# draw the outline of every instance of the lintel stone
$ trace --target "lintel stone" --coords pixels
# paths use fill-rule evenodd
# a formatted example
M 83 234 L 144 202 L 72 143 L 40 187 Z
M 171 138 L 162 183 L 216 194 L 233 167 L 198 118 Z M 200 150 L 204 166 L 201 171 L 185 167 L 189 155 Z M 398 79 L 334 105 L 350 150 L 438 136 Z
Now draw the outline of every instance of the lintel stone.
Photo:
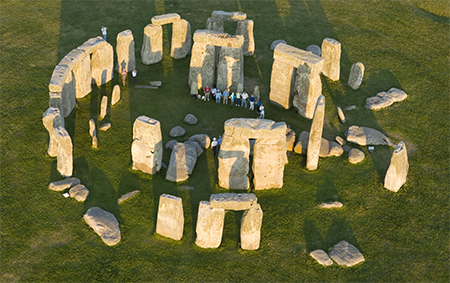
M 195 43 L 202 43 L 207 45 L 220 46 L 239 48 L 243 45 L 244 41 L 244 37 L 241 35 L 230 35 L 226 33 L 209 30 L 196 30 L 193 38 Z
M 152 24 L 157 25 L 161 25 L 173 23 L 180 20 L 181 18 L 179 14 L 175 13 L 170 13 L 168 14 L 160 15 L 152 17 L 151 22 L 152 20 Z
M 213 11 L 211 15 L 211 18 L 214 19 L 230 21 L 241 21 L 246 19 L 247 17 L 246 13 L 240 12 L 231 12 L 217 11 Z
M 257 203 L 257 197 L 252 193 L 242 193 L 238 194 L 234 193 L 223 193 L 221 194 L 212 194 L 210 198 L 210 202 L 212 207 L 218 209 L 233 210 L 237 211 L 241 210 L 245 210 L 253 208 Z

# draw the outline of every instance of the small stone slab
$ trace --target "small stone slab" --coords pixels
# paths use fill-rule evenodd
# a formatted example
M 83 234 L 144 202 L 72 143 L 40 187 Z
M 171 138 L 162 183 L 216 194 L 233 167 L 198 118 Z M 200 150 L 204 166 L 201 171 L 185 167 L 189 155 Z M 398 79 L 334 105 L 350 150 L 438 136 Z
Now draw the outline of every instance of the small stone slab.
M 355 265 L 361 262 L 365 261 L 364 257 L 356 247 L 345 241 L 341 241 L 333 247 L 329 254 L 330 256 L 338 265 L 350 267 Z
M 162 82 L 160 81 L 151 81 L 150 80 L 149 85 L 155 87 L 160 87 L 162 86 Z
M 314 55 L 321 56 L 321 48 L 319 46 L 315 45 L 309 45 L 305 50 L 314 54 Z
M 327 209 L 334 208 L 339 208 L 343 207 L 343 204 L 341 202 L 335 201 L 336 202 L 331 202 L 321 203 L 319 206 L 319 208 L 323 208 Z
M 250 209 L 257 205 L 257 198 L 255 194 L 251 193 L 242 193 L 238 194 L 234 193 L 225 193 L 221 194 L 212 194 L 210 198 L 210 202 L 212 207 L 218 209 L 233 210 L 237 211 Z
M 173 150 L 174 146 L 179 142 L 175 140 L 170 140 L 170 141 L 166 143 L 165 147 L 168 149 Z
M 364 152 L 361 151 L 361 150 L 353 148 L 353 149 L 350 150 L 348 154 L 348 158 L 350 163 L 355 164 L 362 162 L 364 160 L 365 156 Z
M 121 238 L 121 234 L 118 222 L 116 218 L 113 214 L 102 209 L 98 207 L 90 207 L 87 211 L 83 217 L 85 221 L 101 238 L 107 245 L 111 246 L 116 244 L 120 242 Z
M 310 255 L 312 257 L 320 264 L 324 266 L 328 266 L 333 265 L 333 262 L 326 252 L 321 249 L 318 249 L 311 252 Z
M 69 191 L 69 193 L 70 197 L 74 198 L 78 201 L 80 202 L 84 202 L 87 198 L 89 194 L 89 190 L 83 185 L 81 184 L 80 184 L 73 186 Z
M 141 190 L 135 190 L 131 192 L 129 192 L 121 196 L 118 200 L 118 204 L 120 204 L 127 200 L 128 200 L 133 197 L 137 195 L 140 191 Z
M 188 124 L 193 125 L 197 124 L 198 120 L 198 118 L 192 114 L 187 114 L 185 118 L 184 117 L 184 122 Z
M 186 130 L 180 126 L 176 126 L 172 128 L 169 133 L 169 136 L 174 137 L 183 136 L 186 132 Z
M 102 131 L 106 131 L 111 127 L 111 123 L 107 122 L 109 123 L 105 123 L 101 126 L 100 127 L 99 129 Z
M 68 188 L 70 188 L 81 183 L 79 179 L 75 177 L 70 177 L 72 178 L 67 178 L 63 180 L 52 182 L 50 183 L 48 187 L 50 190 L 57 191 L 62 191 Z
M 135 88 L 146 89 L 158 89 L 158 87 L 149 85 L 150 86 L 144 85 L 135 85 Z

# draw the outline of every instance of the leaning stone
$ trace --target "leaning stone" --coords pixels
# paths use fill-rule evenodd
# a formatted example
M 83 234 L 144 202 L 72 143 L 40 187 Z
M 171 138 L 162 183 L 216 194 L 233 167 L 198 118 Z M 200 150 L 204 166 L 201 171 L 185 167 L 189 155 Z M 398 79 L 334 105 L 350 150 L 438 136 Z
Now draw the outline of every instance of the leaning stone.
M 186 130 L 180 126 L 176 126 L 172 128 L 169 133 L 169 136 L 174 137 L 183 136 L 186 132 Z
M 311 252 L 310 255 L 312 257 L 320 264 L 324 266 L 329 266 L 333 264 L 333 262 L 329 256 L 321 249 L 318 249 Z
M 161 25 L 148 24 L 144 29 L 144 36 L 143 43 L 141 51 L 141 59 L 143 64 L 147 65 L 156 63 L 162 60 L 163 44 L 163 33 Z
M 354 148 L 350 150 L 348 154 L 348 158 L 350 163 L 355 164 L 362 162 L 364 160 L 365 156 L 364 152 L 361 151 L 361 150 Z
M 314 54 L 314 55 L 321 56 L 321 48 L 319 46 L 315 45 L 309 45 L 305 50 Z
M 287 151 L 293 151 L 295 140 L 295 133 L 292 129 L 288 128 L 286 134 L 286 141 Z
M 71 138 L 66 129 L 60 126 L 53 129 L 52 134 L 55 139 L 57 143 L 57 169 L 60 174 L 65 177 L 69 177 L 72 176 L 73 170 L 73 146 Z
M 102 124 L 99 129 L 102 131 L 106 131 L 111 127 L 111 123 L 107 122 L 107 123 Z
M 382 92 L 378 93 L 375 97 L 370 97 L 366 99 L 366 108 L 370 110 L 379 110 L 383 108 L 387 107 L 396 102 L 402 101 L 407 98 L 407 94 L 403 91 L 396 88 L 392 88 L 387 92 Z
M 120 89 L 119 85 L 115 85 L 112 92 L 111 105 L 115 105 L 116 103 L 120 101 L 121 97 Z
M 355 265 L 361 262 L 365 261 L 364 257 L 356 247 L 345 241 L 342 241 L 335 245 L 334 245 L 329 255 L 338 265 L 350 267 Z
M 341 202 L 335 201 L 333 202 L 321 203 L 319 206 L 319 208 L 323 208 L 327 209 L 334 208 L 339 208 L 343 207 L 343 204 Z
M 165 147 L 168 149 L 173 150 L 173 147 L 179 142 L 175 140 L 170 140 L 170 141 L 166 143 Z
M 61 117 L 59 109 L 54 107 L 49 107 L 45 112 L 43 115 L 42 121 L 45 127 L 49 134 L 49 142 L 48 149 L 47 151 L 49 156 L 53 157 L 57 156 L 57 142 L 53 136 L 52 133 L 54 128 L 55 128 L 59 126 L 64 127 L 64 119 Z
M 390 191 L 397 192 L 406 181 L 406 177 L 407 177 L 409 166 L 406 145 L 401 141 L 397 146 L 394 151 L 391 158 L 391 162 L 387 171 L 384 182 L 384 187 Z
M 201 201 L 199 205 L 197 223 L 196 228 L 196 232 L 197 236 L 195 241 L 196 245 L 202 248 L 215 248 L 219 247 L 222 239 L 225 211 L 224 209 L 213 208 L 209 202 L 205 201 Z
M 213 208 L 219 208 L 227 210 L 236 210 L 234 211 L 244 210 L 256 207 L 257 203 L 257 197 L 252 193 L 242 193 L 238 194 L 234 193 L 223 193 L 221 194 L 212 194 L 210 198 L 210 203 Z
M 117 36 L 117 42 L 116 46 L 117 60 L 118 65 L 117 69 L 120 74 L 123 68 L 128 72 L 130 72 L 136 68 L 135 49 L 135 43 L 133 35 L 131 30 L 127 30 L 120 32 Z
M 284 40 L 276 40 L 272 42 L 270 49 L 273 50 L 275 49 L 278 44 L 283 43 L 281 44 L 286 44 L 286 41 Z
M 323 95 L 320 95 L 317 101 L 316 108 L 314 114 L 309 137 L 307 153 L 307 157 L 306 168 L 309 170 L 316 170 L 318 166 L 319 154 L 321 146 L 321 142 L 323 127 L 323 123 L 325 107 L 325 99 Z
M 178 144 L 174 146 L 170 159 L 170 162 L 167 171 L 166 175 L 166 179 L 173 182 L 179 182 L 187 180 L 192 172 L 197 160 L 197 153 L 194 147 L 189 145 L 186 145 L 182 143 L 178 143 Z
M 166 194 L 160 195 L 159 203 L 157 219 L 156 229 L 156 233 L 169 238 L 176 240 L 181 240 L 183 235 L 184 223 L 184 219 L 182 202 L 181 198 Z
M 151 81 L 149 82 L 150 86 L 160 87 L 162 86 L 162 82 L 160 81 Z
M 107 96 L 103 96 L 101 102 L 100 113 L 98 118 L 100 119 L 98 120 L 101 120 L 106 116 L 107 112 L 108 101 L 108 97 Z
M 202 148 L 197 142 L 190 140 L 186 141 L 183 143 L 187 146 L 190 146 L 194 148 L 195 148 L 195 150 L 198 158 L 203 152 L 203 149 Z
M 363 146 L 370 145 L 388 145 L 394 147 L 397 145 L 390 141 L 385 135 L 378 131 L 374 129 L 366 127 L 360 127 L 353 124 L 345 133 L 347 141 Z
M 67 178 L 59 181 L 51 182 L 48 187 L 50 190 L 57 191 L 62 191 L 68 188 L 70 188 L 81 183 L 79 179 L 75 177 L 70 177 L 72 178 Z
M 324 58 L 324 62 L 322 72 L 325 76 L 334 81 L 339 80 L 340 74 L 340 67 L 341 47 L 341 43 L 336 40 L 329 38 L 325 38 L 322 43 L 322 49 L 321 47 L 322 52 L 321 56 Z
M 198 120 L 199 119 L 192 114 L 187 114 L 185 118 L 184 117 L 184 122 L 188 124 L 193 125 L 197 124 Z
M 351 68 L 349 77 L 348 84 L 351 88 L 355 90 L 359 88 L 362 82 L 363 77 L 364 73 L 364 65 L 360 62 L 356 62 L 358 63 L 353 64 Z
M 69 190 L 69 193 L 70 197 L 74 198 L 78 201 L 80 202 L 84 202 L 87 198 L 89 194 L 89 190 L 83 185 L 81 184 L 77 184 L 79 185 L 76 185 Z
M 342 146 L 346 144 L 346 140 L 339 136 L 336 136 L 335 140 Z
M 205 134 L 197 134 L 190 137 L 189 140 L 191 140 L 195 141 L 200 144 L 200 146 L 204 149 L 208 149 L 210 146 L 211 140 L 209 136 Z
M 257 204 L 252 208 L 244 211 L 241 221 L 240 233 L 241 247 L 244 250 L 257 250 L 260 245 L 260 240 L 261 228 L 262 224 L 263 212 L 259 204 Z
M 139 190 L 135 190 L 131 192 L 129 192 L 121 196 L 118 200 L 118 204 L 120 204 L 129 199 L 133 197 L 139 193 L 141 191 Z
M 120 242 L 121 238 L 121 234 L 118 222 L 116 218 L 113 214 L 102 209 L 98 207 L 92 207 L 87 210 L 83 218 L 86 222 L 101 238 L 107 245 L 111 246 L 115 245 Z
M 352 105 L 348 107 L 344 110 L 348 111 L 356 109 L 356 106 L 354 105 Z
M 345 123 L 346 122 L 346 118 L 341 108 L 339 107 L 337 107 L 338 115 L 342 123 Z
M 212 19 L 230 21 L 241 21 L 245 20 L 247 16 L 246 13 L 240 12 L 231 12 L 217 11 L 213 11 L 211 15 L 211 17 Z

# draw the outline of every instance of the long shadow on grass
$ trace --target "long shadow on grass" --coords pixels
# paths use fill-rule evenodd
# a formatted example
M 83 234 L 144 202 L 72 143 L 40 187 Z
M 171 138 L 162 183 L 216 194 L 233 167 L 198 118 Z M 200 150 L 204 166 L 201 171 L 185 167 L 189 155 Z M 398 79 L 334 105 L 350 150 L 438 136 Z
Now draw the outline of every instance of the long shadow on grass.
M 319 203 L 326 202 L 338 201 L 342 203 L 342 199 L 341 199 L 333 182 L 330 177 L 324 176 L 319 184 L 318 183 L 316 195 L 317 200 Z
M 305 239 L 306 247 L 308 253 L 317 249 L 321 249 L 325 251 L 327 251 L 329 247 L 328 247 L 326 242 L 325 242 L 316 226 L 314 221 L 310 220 L 306 220 L 303 225 L 303 230 Z
M 348 222 L 348 221 L 342 218 L 337 218 L 339 219 L 334 220 L 327 233 L 325 242 L 326 242 L 327 247 L 331 248 L 332 247 L 339 242 L 343 240 L 344 240 L 358 248 L 360 250 L 361 250 L 353 231 Z

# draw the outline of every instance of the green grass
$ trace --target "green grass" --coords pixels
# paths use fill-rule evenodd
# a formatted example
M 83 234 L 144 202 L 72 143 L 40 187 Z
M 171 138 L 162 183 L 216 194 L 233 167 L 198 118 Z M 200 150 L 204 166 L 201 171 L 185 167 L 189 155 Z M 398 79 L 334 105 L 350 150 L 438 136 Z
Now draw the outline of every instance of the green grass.
M 302 281 L 449 282 L 449 274 L 449 110 L 449 5 L 447 1 L 297 1 L 293 0 L 235 1 L 73 1 L 17 1 L 0 2 L 1 29 L 0 36 L 0 183 L 0 266 L 1 282 L 29 281 L 33 282 L 218 281 L 261 282 Z M 260 250 L 244 251 L 239 248 L 239 223 L 242 212 L 226 213 L 223 241 L 219 249 L 207 250 L 195 246 L 195 226 L 199 200 L 209 200 L 210 194 L 228 191 L 217 186 L 217 162 L 209 150 L 201 155 L 189 180 L 181 185 L 165 181 L 165 170 L 153 176 L 131 170 L 132 124 L 136 117 L 144 115 L 160 120 L 164 144 L 171 139 L 168 134 L 173 125 L 181 125 L 187 129 L 186 137 L 199 133 L 217 136 L 223 132 L 223 122 L 230 118 L 256 116 L 245 109 L 190 100 L 187 82 L 190 57 L 173 61 L 169 55 L 171 27 L 165 27 L 164 60 L 148 67 L 140 63 L 143 29 L 154 15 L 176 12 L 191 23 L 192 31 L 203 28 L 212 10 L 243 11 L 255 22 L 256 56 L 245 58 L 246 87 L 260 84 L 267 119 L 286 122 L 297 134 L 310 128 L 311 121 L 300 117 L 293 109 L 285 110 L 269 104 L 268 98 L 272 60 L 271 42 L 282 38 L 289 44 L 303 49 L 312 44 L 320 45 L 324 37 L 335 38 L 342 43 L 341 80 L 333 83 L 322 76 L 323 92 L 326 98 L 326 114 L 323 137 L 331 140 L 352 125 L 367 126 L 382 131 L 395 142 L 404 141 L 408 150 L 410 167 L 407 182 L 397 194 L 383 189 L 383 182 L 393 148 L 376 146 L 372 155 L 362 146 L 367 158 L 359 165 L 350 164 L 346 156 L 320 159 L 318 171 L 310 172 L 305 169 L 305 156 L 293 154 L 286 165 L 283 188 L 255 192 L 264 212 Z M 110 94 L 119 77 L 79 101 L 75 112 L 65 121 L 74 143 L 74 173 L 91 192 L 84 205 L 47 189 L 49 182 L 61 179 L 56 169 L 56 160 L 47 156 L 48 135 L 40 120 L 48 105 L 48 84 L 54 67 L 65 55 L 91 37 L 98 36 L 102 25 L 108 26 L 108 41 L 114 46 L 117 32 L 131 28 L 135 38 L 139 85 L 154 80 L 163 80 L 163 87 L 155 91 L 122 87 L 122 101 L 111 109 L 108 118 L 113 128 L 99 134 L 99 149 L 92 149 L 88 128 L 89 118 L 97 119 L 101 96 Z M 155 234 L 156 216 L 159 197 L 163 192 L 183 198 L 185 218 L 184 238 L 180 241 L 173 241 Z M 352 268 L 322 267 L 307 254 L 314 249 L 321 248 L 327 251 L 340 240 L 346 240 L 360 249 L 366 258 L 365 262 Z M 107 247 L 83 220 L 82 215 L 90 206 L 99 206 L 115 214 L 121 225 L 122 241 L 114 247 Z M 364 109 L 365 99 L 392 87 L 402 88 L 409 95 L 407 99 L 377 112 Z M 362 87 L 355 91 L 346 85 L 351 64 L 360 61 L 366 66 Z M 318 203 L 336 199 L 344 202 L 344 208 L 336 210 L 319 210 Z M 356 104 L 357 109 L 346 113 L 348 123 L 344 125 L 338 121 L 336 106 L 345 107 Z M 119 206 L 116 201 L 119 196 L 135 189 L 142 190 L 138 196 Z M 196 115 L 200 122 L 193 127 L 182 122 L 188 112 Z M 226 23 L 226 31 L 234 33 L 235 23 Z M 165 149 L 163 161 L 168 164 L 171 152 Z M 179 186 L 195 186 L 193 191 L 180 190 Z

